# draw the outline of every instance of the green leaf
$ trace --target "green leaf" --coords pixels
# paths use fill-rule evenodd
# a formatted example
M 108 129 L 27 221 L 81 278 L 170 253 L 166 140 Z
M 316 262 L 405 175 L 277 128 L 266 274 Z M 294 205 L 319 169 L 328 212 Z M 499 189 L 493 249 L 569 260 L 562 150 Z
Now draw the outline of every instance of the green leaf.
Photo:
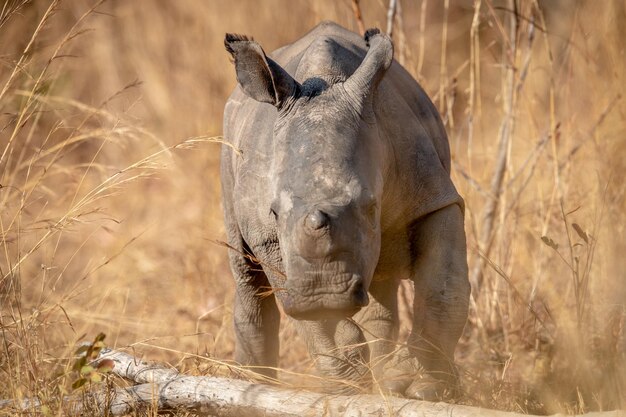
M 103 341 L 105 339 L 106 335 L 104 333 L 100 332 L 96 337 L 94 340 L 94 345 L 99 342 Z
M 85 378 L 80 378 L 78 379 L 72 383 L 72 389 L 76 390 L 77 389 L 83 386 L 87 381 L 87 379 Z
M 589 239 L 588 236 L 583 230 L 577 223 L 573 223 L 572 226 L 572 227 L 581 238 L 582 239 L 588 244 L 589 243 Z
M 93 373 L 90 378 L 92 382 L 97 383 L 102 382 L 102 375 L 98 373 Z
M 80 373 L 83 375 L 89 374 L 95 371 L 94 367 L 93 367 L 89 365 L 85 365 L 80 369 Z
M 95 342 L 93 346 L 95 351 L 96 350 L 99 351 L 106 346 L 104 342 L 102 341 L 97 341 L 99 342 Z
M 541 239 L 544 243 L 553 249 L 556 250 L 558 249 L 558 244 L 552 240 L 552 239 L 547 236 L 542 236 Z
M 78 358 L 74 363 L 72 369 L 74 371 L 80 371 L 81 368 L 85 365 L 87 361 L 86 357 L 83 356 L 83 357 Z

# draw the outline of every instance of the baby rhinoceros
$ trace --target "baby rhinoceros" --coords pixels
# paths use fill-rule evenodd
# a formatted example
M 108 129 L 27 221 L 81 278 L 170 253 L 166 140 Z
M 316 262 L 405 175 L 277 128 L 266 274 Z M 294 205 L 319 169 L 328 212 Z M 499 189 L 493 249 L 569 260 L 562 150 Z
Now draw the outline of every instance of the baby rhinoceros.
M 322 23 L 298 40 L 267 56 L 259 44 L 245 36 L 226 34 L 225 47 L 234 59 L 238 85 L 225 106 L 221 174 L 230 263 L 236 284 L 234 322 L 237 341 L 235 359 L 262 374 L 274 377 L 278 363 L 279 302 L 305 341 L 322 377 L 350 382 L 346 386 L 365 386 L 373 381 L 380 387 L 414 398 L 433 400 L 457 391 L 458 374 L 452 360 L 467 317 L 469 294 L 464 227 L 464 204 L 450 179 L 450 153 L 446 133 L 435 107 L 417 82 L 394 59 L 391 39 L 374 28 L 366 31 L 364 39 L 334 23 Z M 398 325 L 397 293 L 400 279 L 412 279 L 415 291 L 412 332 L 405 346 L 394 343 Z

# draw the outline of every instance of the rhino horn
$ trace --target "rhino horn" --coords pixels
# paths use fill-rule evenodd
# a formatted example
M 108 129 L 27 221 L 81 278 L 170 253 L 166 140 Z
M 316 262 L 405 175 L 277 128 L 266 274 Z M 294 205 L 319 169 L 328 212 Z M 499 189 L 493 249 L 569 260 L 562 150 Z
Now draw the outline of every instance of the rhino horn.
M 278 64 L 267 56 L 259 44 L 245 36 L 233 34 L 226 34 L 224 42 L 226 49 L 234 59 L 237 79 L 245 93 L 250 97 L 260 102 L 270 103 L 280 109 L 289 98 L 297 95 L 300 87 L 298 83 Z
M 360 65 L 350 77 L 344 82 L 345 90 L 361 103 L 369 96 L 371 91 L 376 87 L 384 74 L 391 64 L 393 59 L 393 45 L 390 38 L 385 34 L 381 33 L 379 29 L 373 28 L 366 31 L 364 37 L 366 43 L 369 48 L 365 57 Z

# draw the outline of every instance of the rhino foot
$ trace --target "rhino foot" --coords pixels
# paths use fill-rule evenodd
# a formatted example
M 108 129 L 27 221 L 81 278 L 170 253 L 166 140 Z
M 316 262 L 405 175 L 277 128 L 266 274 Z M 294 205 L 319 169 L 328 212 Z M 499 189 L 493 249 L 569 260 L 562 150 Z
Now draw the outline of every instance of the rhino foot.
M 380 387 L 385 393 L 398 396 L 405 396 L 406 391 L 412 383 L 416 376 L 420 371 L 420 365 L 416 358 L 404 347 L 397 352 L 392 357 L 385 365 L 383 369 L 383 377 L 378 381 Z
M 413 381 L 405 391 L 405 396 L 409 398 L 426 401 L 440 401 L 447 397 L 447 389 L 445 383 L 426 374 L 423 374 Z
M 383 373 L 383 378 L 379 382 L 380 386 L 386 394 L 420 400 L 427 401 L 440 401 L 446 399 L 452 399 L 458 396 L 458 387 L 456 383 L 450 384 L 449 382 L 438 379 L 427 373 L 420 364 L 417 358 L 410 354 L 408 349 L 403 348 L 386 364 Z

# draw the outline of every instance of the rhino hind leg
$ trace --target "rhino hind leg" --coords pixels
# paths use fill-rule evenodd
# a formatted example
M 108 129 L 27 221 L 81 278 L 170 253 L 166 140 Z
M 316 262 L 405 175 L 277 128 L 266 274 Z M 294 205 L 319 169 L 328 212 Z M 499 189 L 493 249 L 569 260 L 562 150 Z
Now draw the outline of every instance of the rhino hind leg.
M 454 361 L 454 351 L 462 332 L 467 319 L 470 288 L 467 274 L 466 245 L 463 221 L 463 211 L 459 205 L 451 205 L 435 212 L 416 222 L 411 229 L 412 256 L 414 256 L 413 279 L 415 284 L 414 321 L 411 335 L 408 342 L 409 352 L 420 362 L 418 375 L 406 390 L 404 395 L 427 400 L 437 400 L 447 396 L 456 396 L 459 392 L 459 381 L 458 374 Z
M 268 289 L 270 285 L 266 275 L 243 254 L 248 253 L 245 249 L 245 244 L 239 239 L 242 244 L 233 247 L 242 246 L 240 250 L 233 250 L 229 251 L 230 262 L 236 284 L 233 317 L 236 340 L 235 359 L 238 363 L 244 366 L 250 366 L 256 372 L 275 379 L 278 363 L 279 345 L 278 336 L 280 321 L 280 314 L 276 302 L 275 297 Z

